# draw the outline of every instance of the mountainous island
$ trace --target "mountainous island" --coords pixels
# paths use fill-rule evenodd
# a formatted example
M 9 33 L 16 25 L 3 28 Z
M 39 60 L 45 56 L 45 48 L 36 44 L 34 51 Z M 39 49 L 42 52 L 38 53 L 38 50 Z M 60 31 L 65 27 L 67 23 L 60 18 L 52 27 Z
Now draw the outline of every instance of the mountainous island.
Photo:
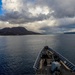
M 34 35 L 32 34 L 36 35 L 41 33 L 37 33 L 35 32 L 29 31 L 23 27 L 13 27 L 11 28 L 6 28 L 0 29 L 0 35 Z
M 63 33 L 66 34 L 75 34 L 75 32 L 65 32 L 67 33 Z

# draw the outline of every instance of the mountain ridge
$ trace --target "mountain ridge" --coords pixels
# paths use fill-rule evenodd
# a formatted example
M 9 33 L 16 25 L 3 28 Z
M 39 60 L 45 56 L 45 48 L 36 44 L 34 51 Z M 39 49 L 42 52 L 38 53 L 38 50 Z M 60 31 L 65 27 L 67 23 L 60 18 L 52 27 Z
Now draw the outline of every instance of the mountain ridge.
M 35 34 L 36 35 L 41 33 L 31 32 L 33 31 L 28 31 L 26 28 L 22 27 L 11 27 L 13 28 L 5 27 L 7 28 L 0 29 L 0 35 L 31 35 Z

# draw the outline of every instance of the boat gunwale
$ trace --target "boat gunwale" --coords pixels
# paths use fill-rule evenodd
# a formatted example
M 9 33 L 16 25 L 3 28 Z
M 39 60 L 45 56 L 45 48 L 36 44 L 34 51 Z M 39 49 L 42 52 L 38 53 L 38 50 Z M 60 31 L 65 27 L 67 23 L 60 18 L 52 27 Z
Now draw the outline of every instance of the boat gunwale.
M 37 57 L 33 66 L 33 67 L 36 71 L 38 68 L 37 67 L 37 63 L 40 61 L 41 57 L 40 59 L 41 53 L 43 49 L 39 52 L 39 53 Z
M 63 62 L 65 61 L 67 62 L 63 64 L 67 65 L 65 64 L 67 63 L 71 64 L 75 69 L 75 65 L 66 58 L 59 53 L 54 50 L 53 51 L 50 47 L 49 50 L 53 52 L 58 56 L 59 56 L 59 59 L 60 57 Z M 75 72 L 75 70 L 73 70 L 68 66 L 71 70 Z

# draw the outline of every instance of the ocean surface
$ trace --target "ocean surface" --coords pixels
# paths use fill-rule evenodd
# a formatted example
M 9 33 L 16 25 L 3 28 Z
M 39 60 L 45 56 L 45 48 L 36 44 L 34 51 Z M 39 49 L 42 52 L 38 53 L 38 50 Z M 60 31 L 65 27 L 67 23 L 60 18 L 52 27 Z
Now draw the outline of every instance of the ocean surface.
M 45 45 L 47 45 L 51 48 L 55 50 L 64 56 L 68 59 L 73 63 L 75 64 L 75 35 L 69 34 L 64 34 L 60 35 L 33 35 L 17 36 L 0 36 L 0 75 L 34 75 L 35 73 L 34 68 L 33 70 L 33 65 L 39 52 L 40 52 Z

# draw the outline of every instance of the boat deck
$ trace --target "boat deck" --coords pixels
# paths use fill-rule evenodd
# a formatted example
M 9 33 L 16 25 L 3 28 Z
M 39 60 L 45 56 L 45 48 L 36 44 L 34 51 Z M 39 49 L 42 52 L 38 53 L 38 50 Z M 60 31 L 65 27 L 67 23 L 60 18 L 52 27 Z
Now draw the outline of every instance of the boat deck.
M 47 65 L 44 65 L 45 59 L 43 59 L 41 58 L 39 65 L 39 66 L 38 70 L 37 70 L 35 75 L 52 75 L 51 72 L 51 64 L 54 59 L 53 53 L 50 51 L 46 52 L 48 53 L 49 58 L 46 59 L 47 63 Z M 75 72 L 73 72 L 69 69 L 71 68 L 67 68 L 69 67 L 67 66 L 61 61 L 60 62 L 61 66 L 60 70 L 60 74 L 59 73 L 58 71 L 57 75 L 74 75 L 75 75 Z M 52 55 L 52 56 L 51 57 L 51 55 Z

